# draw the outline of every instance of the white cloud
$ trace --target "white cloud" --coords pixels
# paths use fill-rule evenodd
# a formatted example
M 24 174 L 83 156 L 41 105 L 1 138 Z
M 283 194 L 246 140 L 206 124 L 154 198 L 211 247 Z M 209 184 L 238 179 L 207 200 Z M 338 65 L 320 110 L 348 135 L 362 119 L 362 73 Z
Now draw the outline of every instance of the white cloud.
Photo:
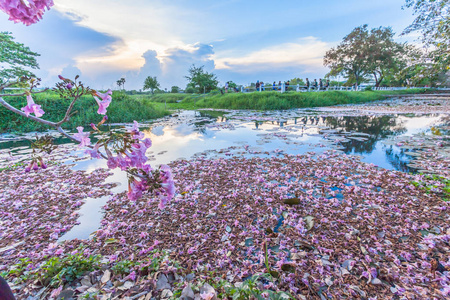
M 268 70 L 275 68 L 282 68 L 298 66 L 308 69 L 312 69 L 323 68 L 323 57 L 328 49 L 334 45 L 322 41 L 314 37 L 304 37 L 293 42 L 285 43 L 268 47 L 252 52 L 246 55 L 235 57 L 220 57 L 219 54 L 215 56 L 216 69 L 230 69 L 236 72 L 245 73 L 257 71 Z

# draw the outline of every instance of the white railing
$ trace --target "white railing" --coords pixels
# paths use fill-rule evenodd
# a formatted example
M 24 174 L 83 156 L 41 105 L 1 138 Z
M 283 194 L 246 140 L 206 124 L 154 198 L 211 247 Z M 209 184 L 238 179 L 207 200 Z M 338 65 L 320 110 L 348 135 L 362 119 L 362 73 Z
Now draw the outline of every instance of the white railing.
M 279 85 L 274 86 L 272 85 L 260 87 L 256 88 L 257 87 L 250 87 L 244 88 L 242 85 L 240 90 L 245 93 L 252 92 L 275 91 L 282 93 L 287 91 L 306 92 L 311 92 L 334 91 L 361 91 L 365 90 L 366 86 L 349 86 L 351 87 L 343 86 L 319 87 L 309 86 L 311 87 L 296 85 L 287 85 L 283 83 Z M 372 90 L 387 91 L 392 91 L 421 88 L 419 87 L 371 87 Z M 437 90 L 450 90 L 450 88 L 437 88 Z

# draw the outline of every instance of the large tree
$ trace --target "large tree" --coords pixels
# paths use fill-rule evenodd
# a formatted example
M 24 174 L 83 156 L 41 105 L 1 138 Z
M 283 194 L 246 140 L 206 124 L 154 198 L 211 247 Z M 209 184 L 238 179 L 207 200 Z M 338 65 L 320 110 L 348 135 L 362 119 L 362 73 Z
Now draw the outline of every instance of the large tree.
M 14 38 L 10 32 L 0 32 L 0 84 L 25 76 L 26 77 L 36 77 L 29 69 L 39 69 L 39 66 L 35 57 L 41 56 L 37 53 L 32 51 L 28 47 L 23 44 L 15 42 Z
M 154 90 L 159 88 L 160 87 L 160 83 L 157 81 L 157 77 L 156 76 L 154 77 L 149 76 L 145 79 L 144 83 L 143 90 L 147 90 L 150 89 L 152 94 L 154 93 Z
M 195 67 L 195 65 L 192 65 L 189 70 L 189 76 L 184 77 L 189 80 L 187 87 L 191 87 L 195 89 L 199 93 L 205 92 L 209 92 L 217 88 L 218 82 L 217 78 L 215 74 L 204 71 L 204 66 L 199 67 Z
M 404 48 L 403 44 L 397 43 L 393 40 L 394 34 L 391 28 L 381 27 L 368 30 L 367 24 L 354 29 L 351 33 L 344 37 L 343 41 L 338 46 L 327 51 L 324 60 L 324 65 L 330 67 L 331 70 L 327 76 L 343 75 L 359 84 L 369 75 L 373 76 L 377 87 L 386 75 L 398 71 L 400 60 Z
M 433 68 L 429 69 L 435 73 L 449 72 L 450 66 L 450 0 L 406 0 L 406 7 L 413 8 L 416 17 L 412 24 L 405 29 L 403 34 L 406 34 L 417 31 L 422 34 L 421 39 L 426 46 L 430 47 L 430 51 L 428 53 L 428 60 L 433 64 Z

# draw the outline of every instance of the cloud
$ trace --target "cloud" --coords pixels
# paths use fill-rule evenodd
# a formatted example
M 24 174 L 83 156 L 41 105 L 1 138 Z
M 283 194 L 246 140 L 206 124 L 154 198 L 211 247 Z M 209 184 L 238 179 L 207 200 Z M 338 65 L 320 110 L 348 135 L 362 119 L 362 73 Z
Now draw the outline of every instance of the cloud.
M 162 88 L 169 88 L 175 85 L 184 88 L 188 82 L 185 78 L 188 73 L 189 67 L 193 65 L 200 66 L 205 66 L 205 70 L 209 72 L 214 71 L 214 62 L 211 55 L 215 54 L 211 45 L 197 43 L 190 45 L 186 45 L 182 47 L 177 47 L 169 48 L 160 54 L 153 50 L 147 50 L 142 56 L 144 63 L 140 70 L 127 72 L 125 76 L 128 83 L 128 88 L 133 89 L 141 89 L 144 81 L 147 76 L 157 76 Z
M 82 77 L 82 73 L 80 69 L 72 65 L 68 65 L 61 70 L 61 75 L 66 78 L 72 79 L 73 80 L 78 74 L 81 78 Z
M 227 69 L 239 73 L 252 73 L 256 71 L 269 71 L 275 68 L 279 69 L 283 69 L 295 67 L 301 67 L 306 71 L 313 71 L 323 68 L 323 57 L 332 44 L 321 41 L 315 37 L 304 37 L 295 41 L 267 47 L 241 56 L 233 57 L 217 57 L 215 61 L 217 69 Z

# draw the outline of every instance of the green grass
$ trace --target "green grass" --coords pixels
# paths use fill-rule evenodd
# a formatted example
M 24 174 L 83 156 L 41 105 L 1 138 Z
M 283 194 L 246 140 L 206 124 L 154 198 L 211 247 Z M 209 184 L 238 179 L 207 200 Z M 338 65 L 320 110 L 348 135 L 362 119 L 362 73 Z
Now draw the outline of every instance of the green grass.
M 398 91 L 363 91 L 359 92 L 341 91 L 315 92 L 306 92 L 302 93 L 296 92 L 281 93 L 272 91 L 248 93 L 231 93 L 222 95 L 216 92 L 204 95 L 192 94 L 159 94 L 152 96 L 133 96 L 150 102 L 159 103 L 161 108 L 167 107 L 167 109 L 193 109 L 204 108 L 227 109 L 243 109 L 266 110 L 280 110 L 296 108 L 314 107 L 327 106 L 341 104 L 354 104 L 386 99 L 385 98 L 389 95 L 416 94 L 423 93 L 428 89 L 410 89 Z
M 108 123 L 122 123 L 135 121 L 143 121 L 158 118 L 170 114 L 163 106 L 154 104 L 147 99 L 135 99 L 120 92 L 113 92 L 113 100 L 107 110 L 108 119 Z M 70 122 L 63 125 L 64 128 L 71 129 L 80 126 L 89 126 L 90 123 L 98 123 L 103 117 L 97 113 L 98 106 L 92 96 L 84 96 L 75 103 L 73 111 L 78 112 L 72 116 Z M 26 118 L 11 112 L 0 106 L 0 132 L 18 132 L 41 131 L 49 129 L 50 127 L 30 120 Z M 45 113 L 42 118 L 52 121 L 59 121 L 64 117 L 66 110 L 70 103 L 70 99 L 62 99 L 54 92 L 50 91 L 45 93 L 35 95 L 34 99 L 37 104 L 41 105 Z M 10 104 L 19 109 L 26 105 L 26 101 L 25 97 L 4 97 Z

